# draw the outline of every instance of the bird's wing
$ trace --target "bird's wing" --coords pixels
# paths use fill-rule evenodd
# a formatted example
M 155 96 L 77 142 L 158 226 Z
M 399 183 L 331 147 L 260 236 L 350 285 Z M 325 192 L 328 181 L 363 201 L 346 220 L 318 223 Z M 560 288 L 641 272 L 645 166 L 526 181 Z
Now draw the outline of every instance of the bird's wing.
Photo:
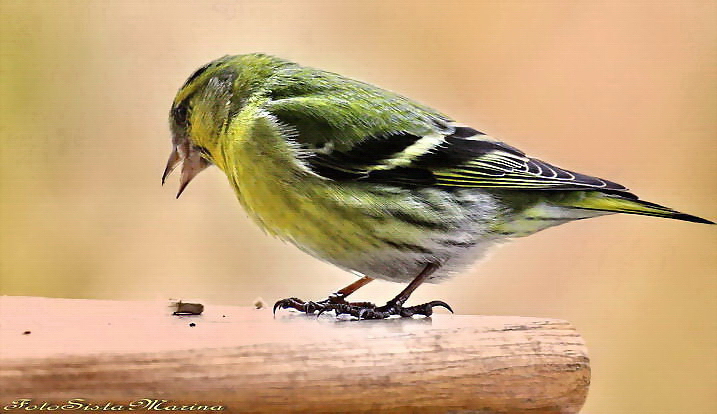
M 507 144 L 492 140 L 485 135 L 469 127 L 455 126 L 450 134 L 437 132 L 420 137 L 406 133 L 364 140 L 347 151 L 316 152 L 307 158 L 308 163 L 317 174 L 333 180 L 353 180 L 392 184 L 509 189 L 545 189 L 584 190 L 589 189 L 626 192 L 627 188 L 619 184 L 595 177 L 566 170 L 528 156 L 523 152 Z
M 538 190 L 552 189 L 573 190 L 598 190 L 630 196 L 624 186 L 602 179 L 566 170 L 528 156 L 523 152 L 507 144 L 498 141 L 472 128 L 452 122 L 445 116 L 405 98 L 371 86 L 357 82 L 339 90 L 322 91 L 283 97 L 280 92 L 267 108 L 279 121 L 293 131 L 293 137 L 305 150 L 304 162 L 317 174 L 327 179 L 339 181 L 359 181 L 397 185 Z M 345 80 L 339 84 L 347 85 Z

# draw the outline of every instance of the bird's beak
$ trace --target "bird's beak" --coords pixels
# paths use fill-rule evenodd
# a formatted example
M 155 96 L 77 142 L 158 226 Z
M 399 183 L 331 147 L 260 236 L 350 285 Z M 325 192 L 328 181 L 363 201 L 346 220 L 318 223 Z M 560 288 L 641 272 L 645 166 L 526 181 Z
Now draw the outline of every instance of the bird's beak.
M 164 185 L 166 179 L 175 168 L 181 160 L 176 145 L 172 151 L 168 160 L 164 171 L 162 177 L 162 185 Z
M 162 184 L 179 163 L 182 162 L 182 167 L 179 190 L 176 196 L 178 198 L 196 175 L 211 164 L 204 158 L 199 150 L 188 144 L 184 145 L 181 144 L 174 147 L 170 155 L 162 177 Z

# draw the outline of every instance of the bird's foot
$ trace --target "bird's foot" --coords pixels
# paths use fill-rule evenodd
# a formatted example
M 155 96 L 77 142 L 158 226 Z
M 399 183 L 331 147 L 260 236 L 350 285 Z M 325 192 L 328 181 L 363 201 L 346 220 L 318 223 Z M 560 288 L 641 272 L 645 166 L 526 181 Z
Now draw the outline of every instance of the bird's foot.
M 354 307 L 361 308 L 376 308 L 375 304 L 368 302 L 347 302 L 343 295 L 333 294 L 326 299 L 319 301 L 306 301 L 296 298 L 288 298 L 277 301 L 272 308 L 275 314 L 277 309 L 294 309 L 307 314 L 311 314 L 318 312 L 319 315 L 324 312 L 334 310 L 337 314 L 346 313 L 340 310 Z
M 278 308 L 285 309 L 292 308 L 308 314 L 312 314 L 317 311 L 319 315 L 328 311 L 334 311 L 337 316 L 343 314 L 351 315 L 359 319 L 384 319 L 394 316 L 409 317 L 416 315 L 431 316 L 433 313 L 433 308 L 438 306 L 443 307 L 453 313 L 451 307 L 446 303 L 442 301 L 433 301 L 418 305 L 403 308 L 402 304 L 394 300 L 389 301 L 386 305 L 379 307 L 372 303 L 368 302 L 347 302 L 342 296 L 332 295 L 327 299 L 316 302 L 311 301 L 307 302 L 297 298 L 288 298 L 276 302 L 274 306 L 274 313 Z
M 345 312 L 357 317 L 359 319 L 385 319 L 392 316 L 409 317 L 416 315 L 422 315 L 428 317 L 432 315 L 434 307 L 443 307 L 453 313 L 452 308 L 446 303 L 442 301 L 433 301 L 418 305 L 407 307 L 403 307 L 402 303 L 391 300 L 386 305 L 372 308 L 353 309 L 349 312 Z

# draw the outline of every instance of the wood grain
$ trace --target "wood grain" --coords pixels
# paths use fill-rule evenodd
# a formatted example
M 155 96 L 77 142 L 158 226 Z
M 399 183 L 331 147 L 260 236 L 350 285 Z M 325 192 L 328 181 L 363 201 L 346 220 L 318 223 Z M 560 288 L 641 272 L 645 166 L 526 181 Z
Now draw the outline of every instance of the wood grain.
M 167 303 L 124 302 L 16 297 L 0 297 L 0 403 L 5 406 L 16 398 L 32 398 L 34 402 L 48 401 L 61 402 L 80 397 L 95 403 L 124 403 L 145 398 L 170 400 L 167 404 L 196 403 L 225 406 L 227 413 L 577 413 L 586 397 L 591 374 L 585 344 L 568 321 L 523 317 L 440 315 L 424 318 L 371 321 L 340 320 L 326 314 L 319 318 L 283 311 L 273 318 L 270 310 L 206 305 L 203 316 L 173 317 Z

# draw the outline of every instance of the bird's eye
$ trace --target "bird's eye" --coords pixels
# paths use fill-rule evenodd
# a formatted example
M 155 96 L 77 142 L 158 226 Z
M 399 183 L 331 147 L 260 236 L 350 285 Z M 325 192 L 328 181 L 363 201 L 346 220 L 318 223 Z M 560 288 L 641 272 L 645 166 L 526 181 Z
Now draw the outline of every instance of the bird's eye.
M 173 109 L 172 112 L 172 116 L 175 121 L 178 125 L 186 126 L 188 122 L 188 107 L 186 103 L 181 103 Z

